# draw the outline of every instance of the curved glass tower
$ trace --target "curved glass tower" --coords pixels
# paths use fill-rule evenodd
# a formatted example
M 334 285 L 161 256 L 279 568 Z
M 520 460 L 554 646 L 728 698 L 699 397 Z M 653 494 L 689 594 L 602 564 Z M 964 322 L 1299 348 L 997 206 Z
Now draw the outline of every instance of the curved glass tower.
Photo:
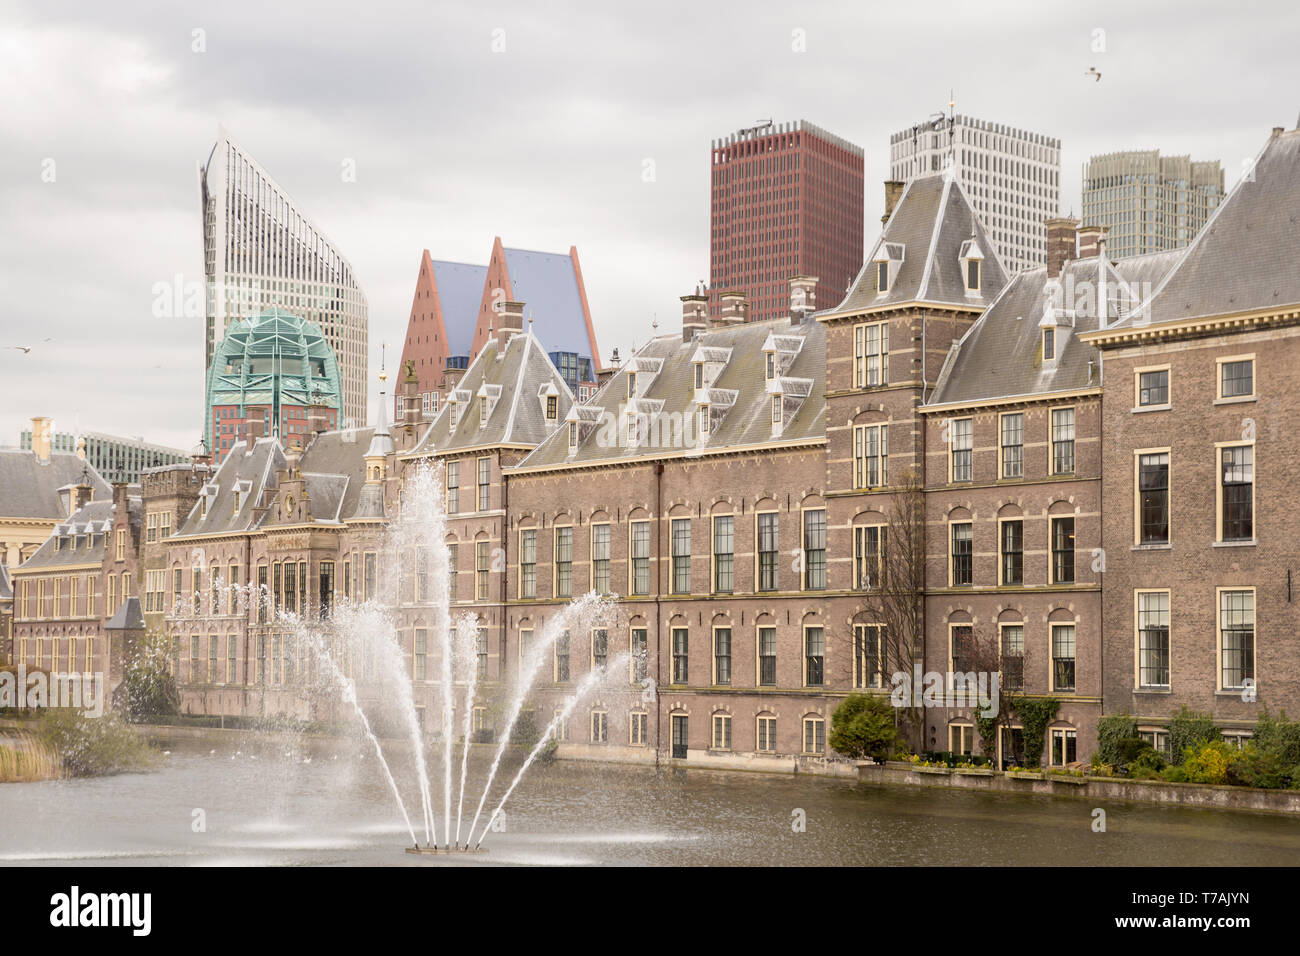
M 342 424 L 366 422 L 368 341 L 368 305 L 349 262 L 255 160 L 245 153 L 220 126 L 217 143 L 198 170 L 203 216 L 204 265 L 207 288 L 205 362 L 211 380 L 214 354 L 231 326 L 272 306 L 285 309 L 317 326 L 336 356 L 342 387 Z M 211 405 L 205 407 L 205 434 L 211 449 L 217 449 Z
M 207 377 L 208 430 L 212 437 L 209 447 L 218 463 L 240 441 L 240 426 L 251 421 L 262 421 L 262 435 L 278 435 L 285 445 L 305 445 L 312 431 L 312 413 L 315 409 L 324 427 L 338 427 L 342 387 L 335 354 L 316 325 L 286 311 L 274 308 L 232 325 L 216 349 Z

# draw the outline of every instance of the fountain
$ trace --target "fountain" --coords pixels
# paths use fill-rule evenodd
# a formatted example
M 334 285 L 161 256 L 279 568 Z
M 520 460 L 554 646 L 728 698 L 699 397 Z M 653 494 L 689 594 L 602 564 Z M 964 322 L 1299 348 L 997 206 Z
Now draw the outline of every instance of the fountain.
M 453 620 L 449 592 L 447 532 L 441 465 L 418 465 L 403 487 L 400 515 L 388 526 L 379 558 L 379 593 L 387 599 L 373 598 L 363 603 L 340 602 L 328 620 L 312 625 L 285 613 L 278 620 L 310 654 L 313 671 L 325 674 L 324 690 L 339 695 L 358 720 L 377 757 L 412 839 L 407 854 L 484 853 L 482 844 L 512 793 L 565 718 L 611 674 L 626 673 L 626 654 L 585 675 L 572 690 L 502 794 L 475 840 L 475 833 L 507 749 L 528 700 L 561 635 L 609 625 L 617 609 L 614 599 L 589 592 L 551 613 L 534 644 L 521 656 L 518 676 L 506 690 L 505 724 L 462 844 L 462 832 L 475 706 L 482 692 L 478 640 L 479 620 L 472 610 Z M 431 778 L 407 657 L 398 635 L 418 616 L 428 624 L 428 646 L 440 649 L 436 687 L 442 768 L 442 838 L 439 844 Z M 395 710 L 411 744 L 425 840 L 421 845 L 402 795 L 362 701 L 352 663 L 358 657 L 365 662 L 363 679 L 381 684 L 383 702 Z M 462 742 L 458 773 L 454 773 L 457 729 Z M 458 695 L 461 709 L 459 722 L 456 713 Z

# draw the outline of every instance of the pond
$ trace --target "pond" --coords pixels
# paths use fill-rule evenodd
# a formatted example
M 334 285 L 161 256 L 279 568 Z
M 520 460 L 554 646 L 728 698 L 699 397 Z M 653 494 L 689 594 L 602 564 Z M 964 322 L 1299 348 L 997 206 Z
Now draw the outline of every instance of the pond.
M 531 767 L 505 808 L 503 832 L 488 832 L 481 855 L 417 856 L 402 852 L 412 841 L 372 752 L 352 741 L 294 744 L 226 733 L 202 740 L 170 741 L 164 764 L 158 772 L 0 786 L 0 863 L 136 865 L 759 865 L 1295 865 L 1300 862 L 1300 819 L 1274 815 L 1122 803 L 1107 804 L 1107 832 L 1093 832 L 1092 802 L 1067 798 L 869 785 L 821 778 L 563 761 Z M 466 832 L 486 775 L 490 751 L 472 754 L 463 818 Z M 394 768 L 409 808 L 420 802 L 396 742 Z M 517 759 L 500 774 L 482 819 L 486 820 L 518 763 Z M 442 843 L 443 801 L 440 787 L 433 797 L 438 839 Z M 803 818 L 807 827 L 796 833 L 791 821 Z

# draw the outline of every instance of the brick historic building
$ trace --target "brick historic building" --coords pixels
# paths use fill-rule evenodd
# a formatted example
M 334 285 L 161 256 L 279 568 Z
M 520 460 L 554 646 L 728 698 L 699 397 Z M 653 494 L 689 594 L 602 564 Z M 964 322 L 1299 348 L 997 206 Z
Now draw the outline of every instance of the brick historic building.
M 629 651 L 629 663 L 574 713 L 561 735 L 570 754 L 765 769 L 831 770 L 830 715 L 850 692 L 888 693 L 893 671 L 998 671 L 1006 689 L 1061 702 L 1045 750 L 1054 766 L 1089 758 L 1100 715 L 1128 711 L 1156 744 L 1182 704 L 1213 713 L 1229 732 L 1247 736 L 1260 709 L 1300 711 L 1293 573 L 1297 535 L 1284 491 L 1300 478 L 1289 415 L 1300 351 L 1300 285 L 1293 272 L 1300 204 L 1300 132 L 1275 131 L 1254 168 L 1189 249 L 1110 262 L 1102 228 L 1050 219 L 1046 266 L 1008 276 L 960 183 L 933 175 L 887 191 L 887 223 L 844 300 L 818 313 L 816 278 L 791 278 L 789 315 L 752 323 L 738 300 L 711 316 L 705 294 L 684 295 L 682 330 L 652 338 L 579 402 L 525 321 L 524 303 L 504 302 L 488 338 L 428 422 L 419 371 L 407 366 L 395 394 L 396 421 L 343 432 L 319 420 L 296 442 L 248 435 L 218 468 L 175 466 L 146 473 L 141 499 L 84 504 L 68 525 L 101 529 L 75 570 L 117 576 L 119 598 L 146 579 L 145 616 L 169 635 L 187 712 L 322 717 L 321 704 L 301 693 L 302 659 L 270 612 L 281 607 L 313 620 L 383 587 L 382 537 L 413 467 L 437 461 L 445 468 L 453 614 L 477 614 L 481 688 L 473 728 L 490 736 L 502 688 L 518 676 L 523 651 L 570 598 L 592 590 L 619 595 L 617 621 L 560 640 L 530 699 L 543 723 L 588 671 Z M 434 612 L 405 579 L 397 622 L 418 709 L 440 707 Z M 922 746 L 974 753 L 982 747 L 972 705 L 925 708 Z M 42 579 L 66 574 L 48 544 L 14 575 L 16 640 L 51 625 L 26 600 Z M 912 594 L 916 639 L 904 647 L 883 596 Z M 219 583 L 235 581 L 271 594 L 270 607 L 223 596 Z M 913 590 L 899 580 L 901 537 L 919 543 Z M 108 539 L 126 530 L 141 557 L 118 562 Z M 1015 718 L 998 727 L 1003 758 L 1020 750 Z

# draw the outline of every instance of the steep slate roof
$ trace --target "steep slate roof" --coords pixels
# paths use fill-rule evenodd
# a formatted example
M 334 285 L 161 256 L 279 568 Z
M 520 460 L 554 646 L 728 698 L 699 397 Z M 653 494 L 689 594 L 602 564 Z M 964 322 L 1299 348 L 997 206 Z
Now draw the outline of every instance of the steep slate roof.
M 573 396 L 532 331 L 512 335 L 502 353 L 498 340 L 491 340 L 466 371 L 455 390 L 460 398 L 458 423 L 452 428 L 450 393 L 416 447 L 401 457 L 413 457 L 495 445 L 537 445 L 563 421 L 573 401 Z M 549 386 L 556 389 L 558 413 L 557 424 L 547 426 L 540 392 Z M 490 390 L 500 389 L 485 426 L 480 426 L 479 393 L 485 386 Z
M 470 354 L 477 316 L 488 271 L 486 266 L 438 260 L 431 260 L 434 280 L 443 318 L 443 332 L 449 356 L 466 356 Z
M 986 307 L 1005 286 L 1007 276 L 995 248 L 958 181 L 939 174 L 916 179 L 908 184 L 843 302 L 822 315 L 829 317 L 915 302 Z M 980 292 L 966 295 L 960 258 L 967 240 L 975 238 L 983 256 Z M 880 295 L 875 260 L 886 242 L 895 251 L 901 246 L 903 258 L 888 290 Z
M 0 448 L 0 517 L 53 520 L 64 519 L 68 510 L 59 495 L 60 488 L 79 483 L 84 469 L 89 477 L 94 499 L 105 499 L 111 497 L 111 487 L 88 462 L 71 453 L 51 452 L 48 463 L 42 463 L 32 451 Z
M 1263 311 L 1300 304 L 1300 269 L 1296 269 L 1296 235 L 1300 227 L 1300 129 L 1271 136 L 1256 159 L 1252 177 L 1243 177 L 1186 250 L 1179 263 L 1156 290 L 1145 315 L 1132 317 L 1117 325 L 1127 328 L 1137 324 L 1157 324 L 1212 316 Z
M 80 508 L 68 519 L 60 522 L 37 550 L 19 567 L 23 570 L 56 570 L 63 567 L 103 563 L 114 516 L 114 502 L 110 499 L 91 501 Z M 82 535 L 86 536 L 78 547 L 78 537 Z
M 826 328 L 814 320 L 792 327 L 787 317 L 710 330 L 685 343 L 679 333 L 650 339 L 589 401 L 574 411 L 590 424 L 575 453 L 570 455 L 567 427 L 559 429 L 517 465 L 516 469 L 620 461 L 732 450 L 756 445 L 825 439 L 826 423 L 825 390 Z M 801 346 L 782 375 L 801 401 L 795 409 L 787 404 L 781 433 L 774 435 L 763 347 L 772 336 L 802 338 Z M 696 413 L 694 380 L 696 352 L 703 350 L 705 359 L 728 358 L 709 388 L 716 397 L 735 400 L 720 417 L 715 415 L 705 440 L 697 443 L 693 419 Z M 637 399 L 649 414 L 660 416 L 658 424 L 649 424 L 649 432 L 659 429 L 658 444 L 630 447 L 626 441 L 621 413 L 626 413 L 628 372 L 633 369 L 645 377 L 657 361 L 662 364 Z M 670 447 L 675 433 L 669 423 L 682 421 L 682 445 Z M 608 440 L 617 425 L 618 441 Z
M 1098 329 L 1098 258 L 1067 261 L 1056 284 L 1048 279 L 1045 265 L 1016 274 L 992 305 L 965 334 L 949 354 L 927 406 L 1060 392 L 1100 386 L 1100 355 L 1096 347 L 1079 339 L 1077 335 Z M 1106 263 L 1105 284 L 1111 326 L 1137 304 L 1144 289 L 1159 281 L 1178 260 L 1181 251 L 1128 258 Z M 1043 365 L 1041 323 L 1049 302 L 1049 292 L 1058 323 L 1056 362 Z
M 242 443 L 233 448 L 205 487 L 215 489 L 205 517 L 200 517 L 200 506 L 196 504 L 173 537 L 204 536 L 229 532 L 250 532 L 274 525 L 271 509 L 256 515 L 266 498 L 265 492 L 278 486 L 278 473 L 288 468 L 285 450 L 277 438 L 258 439 L 250 453 Z M 373 437 L 374 428 L 329 430 L 315 435 L 301 454 L 298 466 L 310 499 L 313 523 L 329 525 L 339 524 L 357 514 L 364 482 L 364 455 Z M 236 486 L 241 491 L 239 512 L 233 511 Z
M 0 565 L 0 602 L 7 602 L 12 600 L 13 596 L 12 582 L 8 570 L 4 565 Z

